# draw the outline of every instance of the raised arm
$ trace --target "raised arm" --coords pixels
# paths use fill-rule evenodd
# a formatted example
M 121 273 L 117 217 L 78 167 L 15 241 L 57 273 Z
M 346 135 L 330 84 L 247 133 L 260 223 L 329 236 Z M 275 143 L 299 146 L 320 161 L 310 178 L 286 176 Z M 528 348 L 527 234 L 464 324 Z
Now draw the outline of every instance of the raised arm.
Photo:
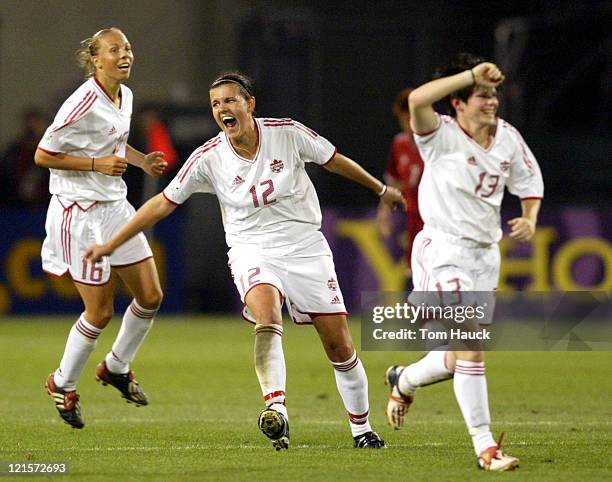
M 357 163 L 349 158 L 337 152 L 332 159 L 324 166 L 329 171 L 338 174 L 362 185 L 378 194 L 383 202 L 392 207 L 399 206 L 406 208 L 405 202 L 401 193 L 398 189 L 388 186 L 373 176 Z
M 504 76 L 494 63 L 484 62 L 471 69 L 446 77 L 436 79 L 424 84 L 412 91 L 409 97 L 410 120 L 412 130 L 417 133 L 423 133 L 433 131 L 437 126 L 437 119 L 433 107 L 434 103 L 457 91 L 473 85 L 488 87 L 496 87 L 503 82 Z
M 160 193 L 149 200 L 139 209 L 131 219 L 112 239 L 101 245 L 89 246 L 83 258 L 93 262 L 99 261 L 102 257 L 110 254 L 120 246 L 134 236 L 150 227 L 169 215 L 176 209 L 177 205 L 170 202 Z

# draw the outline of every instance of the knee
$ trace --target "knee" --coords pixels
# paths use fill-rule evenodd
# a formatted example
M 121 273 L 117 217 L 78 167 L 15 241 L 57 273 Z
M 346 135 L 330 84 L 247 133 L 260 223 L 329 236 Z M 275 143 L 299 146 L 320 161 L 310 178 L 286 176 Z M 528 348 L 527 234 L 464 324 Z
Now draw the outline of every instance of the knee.
M 137 303 L 143 308 L 148 309 L 157 309 L 161 305 L 163 298 L 163 291 L 159 288 L 155 288 L 143 294 L 143 296 L 136 299 Z
M 324 348 L 330 360 L 335 363 L 340 363 L 345 362 L 351 358 L 355 354 L 355 349 L 352 343 L 343 340 L 341 341 L 337 341 L 328 341 Z
M 99 328 L 105 328 L 112 318 L 114 314 L 114 310 L 112 304 L 97 306 L 92 309 L 86 309 L 86 315 L 85 313 L 86 320 L 95 326 Z

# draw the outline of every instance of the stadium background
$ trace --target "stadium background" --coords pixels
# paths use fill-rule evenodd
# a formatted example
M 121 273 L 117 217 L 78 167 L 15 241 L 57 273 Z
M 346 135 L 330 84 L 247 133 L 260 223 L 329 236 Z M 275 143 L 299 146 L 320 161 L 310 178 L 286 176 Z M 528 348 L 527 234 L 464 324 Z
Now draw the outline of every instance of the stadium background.
M 45 14 L 39 2 L 4 1 L 0 6 L 0 93 L 0 144 L 6 145 L 19 134 L 21 109 L 35 104 L 51 114 L 82 79 L 72 54 L 80 40 L 104 26 L 119 25 L 126 32 L 135 48 L 136 64 L 129 84 L 135 93 L 135 115 L 130 142 L 138 146 L 138 110 L 154 104 L 166 122 L 181 160 L 217 131 L 207 106 L 207 86 L 219 71 L 238 67 L 257 79 L 258 115 L 295 117 L 318 131 L 376 175 L 382 175 L 390 140 L 398 128 L 389 108 L 396 93 L 403 87 L 424 82 L 436 66 L 458 51 L 469 50 L 497 60 L 509 76 L 502 94 L 501 115 L 520 129 L 541 164 L 547 187 L 540 231 L 531 246 L 503 245 L 502 289 L 519 287 L 536 290 L 612 289 L 612 255 L 610 245 L 612 164 L 610 158 L 612 44 L 610 32 L 611 2 L 501 2 L 439 1 L 417 2 L 291 2 L 247 2 L 201 1 L 108 3 L 85 0 L 44 2 Z M 163 312 L 235 312 L 238 301 L 226 265 L 225 246 L 218 206 L 213 196 L 198 195 L 154 231 L 166 293 Z M 334 248 L 339 276 L 350 310 L 358 310 L 359 292 L 364 289 L 403 289 L 400 241 L 383 244 L 372 222 L 377 199 L 362 188 L 316 168 L 310 170 L 324 209 L 324 230 Z M 77 312 L 81 303 L 69 283 L 49 279 L 41 272 L 38 251 L 43 237 L 45 206 L 27 207 L 15 202 L 2 207 L 3 236 L 0 240 L 0 313 Z M 163 187 L 171 176 L 143 190 L 139 172 L 128 175 L 134 205 Z M 517 213 L 518 201 L 507 195 L 503 218 Z M 14 174 L 4 162 L 1 178 L 9 185 Z M 117 300 L 124 307 L 126 297 Z

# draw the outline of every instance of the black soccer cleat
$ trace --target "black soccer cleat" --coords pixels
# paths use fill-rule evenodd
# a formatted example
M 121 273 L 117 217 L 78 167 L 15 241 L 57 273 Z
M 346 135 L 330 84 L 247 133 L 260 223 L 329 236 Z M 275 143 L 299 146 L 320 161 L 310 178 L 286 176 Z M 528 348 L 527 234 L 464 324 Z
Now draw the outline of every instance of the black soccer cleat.
M 63 420 L 72 427 L 78 429 L 82 429 L 85 425 L 80 406 L 78 402 L 79 400 L 79 395 L 74 391 L 65 391 L 60 388 L 56 387 L 54 380 L 54 373 L 52 372 L 47 379 L 45 385 L 47 392 L 54 400 L 56 409 Z
M 281 413 L 270 408 L 266 408 L 260 413 L 258 421 L 258 425 L 263 434 L 271 440 L 274 448 L 278 451 L 282 449 L 288 449 L 290 444 L 289 425 L 285 416 Z
M 354 437 L 354 448 L 369 448 L 373 449 L 386 448 L 385 442 L 381 439 L 377 433 L 373 431 L 369 431 L 365 433 Z
M 125 374 L 115 374 L 110 372 L 107 367 L 105 361 L 103 361 L 96 366 L 96 380 L 105 386 L 110 385 L 119 390 L 123 398 L 129 403 L 133 403 L 138 407 L 148 405 L 149 401 L 147 396 L 140 387 L 138 382 L 134 379 L 134 374 L 131 370 Z

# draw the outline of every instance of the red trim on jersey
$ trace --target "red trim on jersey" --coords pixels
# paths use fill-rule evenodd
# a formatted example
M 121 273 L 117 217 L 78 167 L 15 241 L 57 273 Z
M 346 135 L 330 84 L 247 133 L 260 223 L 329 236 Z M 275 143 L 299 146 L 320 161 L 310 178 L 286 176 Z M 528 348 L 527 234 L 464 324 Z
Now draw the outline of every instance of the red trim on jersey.
M 526 200 L 542 200 L 545 198 L 536 196 L 530 196 L 532 197 L 528 197 L 520 198 L 521 201 Z
M 180 206 L 181 204 L 174 201 L 168 198 L 164 191 L 162 191 L 162 195 L 165 200 L 171 204 L 172 204 L 176 206 Z
M 39 145 L 38 148 L 39 149 L 44 152 L 50 155 L 55 156 L 59 155 L 61 152 L 50 151 L 40 147 Z
M 317 138 L 319 135 L 313 130 L 298 122 L 291 119 L 264 119 L 264 126 L 269 127 L 275 127 L 292 126 L 304 132 L 313 138 Z
M 96 96 L 93 90 L 89 90 L 81 100 L 66 117 L 63 122 L 64 124 L 69 122 L 70 119 L 75 116 L 82 107 L 90 100 L 91 100 L 92 96 Z
M 105 89 L 103 85 L 102 85 L 94 75 L 93 80 L 95 83 L 109 100 L 117 107 L 114 100 L 112 98 Z M 122 97 L 121 87 L 120 85 L 119 94 Z
M 70 117 L 67 121 L 68 125 L 69 124 L 82 117 L 89 109 L 93 104 L 97 98 L 97 96 L 92 91 L 91 95 L 84 105 Z
M 73 110 L 64 121 L 62 125 L 54 129 L 53 128 L 53 133 L 65 127 L 70 124 L 75 122 L 81 119 L 88 111 L 93 105 L 97 99 L 97 95 L 93 91 L 89 91 L 85 98 Z
M 138 261 L 122 265 L 111 265 L 112 268 L 120 269 L 136 265 L 137 264 L 141 263 L 149 259 L 153 258 L 152 254 Z
M 206 143 L 200 148 L 194 152 L 181 169 L 177 175 L 181 184 L 185 178 L 194 165 L 196 164 L 204 153 L 218 146 L 221 142 L 220 138 L 216 137 Z
M 321 164 L 321 166 L 325 166 L 327 164 L 334 158 L 337 153 L 337 149 L 338 148 L 334 147 L 334 151 L 332 155 L 325 163 Z

